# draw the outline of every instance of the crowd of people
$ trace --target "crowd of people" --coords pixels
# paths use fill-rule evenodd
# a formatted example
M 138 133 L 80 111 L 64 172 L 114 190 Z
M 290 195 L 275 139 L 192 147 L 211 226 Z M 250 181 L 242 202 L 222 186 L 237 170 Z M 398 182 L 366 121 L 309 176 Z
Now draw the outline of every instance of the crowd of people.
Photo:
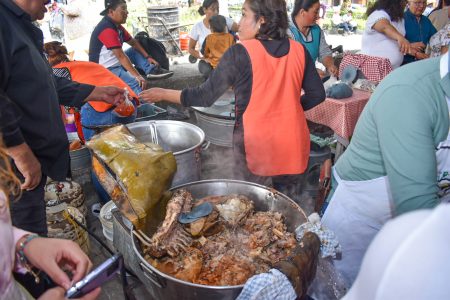
M 32 22 L 43 19 L 49 5 L 53 14 L 64 14 L 67 20 L 58 25 L 66 33 L 70 18 L 78 18 L 86 12 L 81 8 L 53 5 L 50 0 L 0 0 L 0 11 L 0 194 L 0 299 L 64 299 L 64 291 L 89 271 L 92 265 L 87 256 L 72 242 L 48 238 L 44 196 L 46 177 L 62 181 L 70 174 L 68 141 L 60 111 L 60 105 L 76 108 L 79 116 L 80 139 L 88 141 L 93 135 L 92 126 L 134 122 L 139 103 L 171 102 L 185 106 L 211 106 L 225 91 L 232 89 L 235 96 L 235 123 L 233 135 L 234 178 L 270 186 L 293 198 L 300 193 L 310 155 L 310 138 L 305 113 L 326 99 L 322 78 L 340 75 L 320 22 L 325 16 L 325 9 L 319 0 L 296 0 L 289 16 L 285 0 L 245 0 L 239 23 L 219 14 L 219 0 L 204 0 L 198 12 L 204 18 L 193 26 L 190 36 L 188 53 L 198 61 L 198 70 L 205 80 L 200 86 L 176 90 L 153 87 L 148 89 L 148 80 L 169 78 L 174 72 L 163 68 L 147 49 L 124 28 L 128 15 L 126 0 L 106 0 L 99 21 L 90 31 L 75 32 L 66 38 L 44 44 L 42 31 Z M 446 237 L 448 204 L 440 204 L 450 181 L 449 137 L 450 65 L 448 46 L 450 39 L 449 0 L 442 0 L 434 11 L 425 17 L 426 0 L 376 0 L 367 10 L 360 52 L 372 59 L 387 59 L 394 70 L 380 82 L 361 115 L 349 146 L 333 167 L 331 190 L 322 209 L 322 223 L 336 234 L 342 247 L 342 257 L 334 261 L 334 265 L 351 289 L 344 299 L 445 299 L 450 297 L 449 287 L 443 281 L 449 273 L 447 254 L 450 243 Z M 294 251 L 287 262 L 274 265 L 274 270 L 251 279 L 238 299 L 308 299 L 306 288 L 280 264 L 302 272 Z M 89 34 L 88 62 L 79 60 L 62 43 L 86 41 Z M 347 12 L 337 23 L 346 32 L 356 31 L 352 10 Z M 412 259 L 429 277 L 419 279 L 410 264 Z M 53 286 L 37 284 L 43 276 L 51 278 Z M 96 289 L 81 299 L 95 299 L 101 291 Z M 325 70 L 316 69 L 317 61 L 325 65 Z M 126 104 L 131 108 L 124 112 L 119 108 Z M 132 46 L 124 51 L 124 42 Z M 71 270 L 71 279 L 63 270 Z

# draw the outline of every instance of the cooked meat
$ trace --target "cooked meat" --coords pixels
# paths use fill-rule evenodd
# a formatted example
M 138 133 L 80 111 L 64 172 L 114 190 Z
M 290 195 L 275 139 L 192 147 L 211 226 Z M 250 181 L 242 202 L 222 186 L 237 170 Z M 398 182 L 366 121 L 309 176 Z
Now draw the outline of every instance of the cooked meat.
M 180 212 L 191 208 L 192 197 L 185 189 L 176 192 L 168 204 L 166 218 L 152 239 L 153 245 L 144 249 L 151 264 L 163 272 L 179 279 L 195 283 L 215 286 L 238 285 L 243 284 L 253 275 L 268 271 L 275 263 L 288 257 L 297 244 L 293 234 L 288 232 L 281 214 L 276 212 L 255 212 L 253 201 L 242 195 L 212 196 L 203 198 L 195 202 L 194 206 L 199 205 L 207 201 L 214 205 L 213 213 L 206 217 L 201 218 L 190 224 L 182 225 L 176 221 Z M 187 232 L 191 242 L 180 247 L 180 240 L 185 241 Z M 198 267 L 201 261 L 201 268 Z

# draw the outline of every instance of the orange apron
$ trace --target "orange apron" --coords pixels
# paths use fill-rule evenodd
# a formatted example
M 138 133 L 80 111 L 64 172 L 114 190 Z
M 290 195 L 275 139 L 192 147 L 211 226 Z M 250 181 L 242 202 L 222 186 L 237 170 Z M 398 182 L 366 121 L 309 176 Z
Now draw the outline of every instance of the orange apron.
M 137 100 L 138 98 L 131 88 L 121 79 L 117 76 L 102 66 L 92 62 L 77 61 L 65 62 L 56 65 L 52 68 L 67 68 L 73 80 L 80 83 L 89 84 L 97 86 L 114 86 L 122 88 L 127 88 L 130 94 L 130 97 Z M 104 112 L 110 109 L 114 105 L 100 101 L 89 101 L 89 104 L 98 112 Z
M 246 48 L 250 58 L 253 72 L 252 92 L 248 106 L 243 115 L 244 143 L 248 169 L 254 174 L 262 176 L 290 175 L 304 173 L 308 164 L 310 148 L 309 132 L 304 113 L 300 100 L 305 63 L 304 59 L 305 55 L 303 46 L 294 41 L 290 40 L 290 49 L 288 54 L 279 58 L 274 57 L 268 54 L 261 42 L 255 39 L 242 41 L 242 45 Z

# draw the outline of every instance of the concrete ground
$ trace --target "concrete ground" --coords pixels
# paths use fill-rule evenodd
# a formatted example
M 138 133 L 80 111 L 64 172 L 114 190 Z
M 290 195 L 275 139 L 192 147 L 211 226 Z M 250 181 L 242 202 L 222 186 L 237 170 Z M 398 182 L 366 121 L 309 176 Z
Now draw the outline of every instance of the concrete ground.
M 174 76 L 168 79 L 149 82 L 150 87 L 161 87 L 175 89 L 180 89 L 201 84 L 203 80 L 197 69 L 197 64 L 190 64 L 187 59 L 188 55 L 180 57 L 173 57 L 171 60 L 171 70 L 175 71 Z M 202 153 L 202 174 L 201 179 L 228 178 L 232 178 L 232 165 L 223 165 L 218 157 L 231 157 L 232 153 L 231 148 L 212 145 Z M 83 185 L 89 212 L 87 220 L 89 229 L 93 232 L 105 242 L 107 242 L 102 233 L 102 226 L 98 218 L 94 217 L 90 211 L 91 205 L 99 201 L 91 184 L 88 182 Z M 334 47 L 342 44 L 345 50 L 353 50 L 360 49 L 361 41 L 361 35 L 356 34 L 347 36 L 337 35 L 326 35 L 328 43 Z M 121 281 L 117 278 L 103 285 L 99 300 L 114 299 L 125 299 L 123 294 Z M 91 238 L 90 243 L 91 248 L 90 253 L 90 257 L 95 267 L 111 255 L 97 242 Z M 130 294 L 131 299 L 152 299 L 140 282 L 133 277 L 128 277 Z M 301 205 L 307 214 L 312 213 L 314 200 L 307 194 L 302 196 Z M 187 121 L 195 124 L 196 122 L 192 112 L 171 104 L 172 108 L 176 108 L 180 112 L 185 113 L 190 116 Z M 160 107 L 167 108 L 167 103 L 162 103 Z

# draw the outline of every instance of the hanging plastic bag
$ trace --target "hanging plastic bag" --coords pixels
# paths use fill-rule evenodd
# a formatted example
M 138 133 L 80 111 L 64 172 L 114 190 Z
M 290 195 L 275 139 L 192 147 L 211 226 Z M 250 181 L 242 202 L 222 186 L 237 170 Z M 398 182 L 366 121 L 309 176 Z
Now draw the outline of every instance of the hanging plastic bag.
M 150 143 L 142 143 L 123 125 L 119 125 L 101 132 L 86 143 L 93 154 L 92 161 L 93 171 L 96 175 L 100 183 L 120 210 L 133 224 L 138 229 L 146 228 L 147 221 L 154 214 L 154 209 L 161 200 L 164 193 L 170 186 L 177 167 L 175 157 L 172 152 L 166 152 L 159 145 Z
M 125 94 L 124 92 L 125 100 L 125 101 L 119 105 L 113 110 L 113 114 L 114 114 L 119 117 L 128 117 L 132 115 L 135 111 L 135 107 L 130 99 L 129 92 L 127 88 L 125 88 Z
M 61 10 L 56 5 L 51 12 L 50 15 L 50 28 L 54 31 L 64 32 L 64 16 Z

